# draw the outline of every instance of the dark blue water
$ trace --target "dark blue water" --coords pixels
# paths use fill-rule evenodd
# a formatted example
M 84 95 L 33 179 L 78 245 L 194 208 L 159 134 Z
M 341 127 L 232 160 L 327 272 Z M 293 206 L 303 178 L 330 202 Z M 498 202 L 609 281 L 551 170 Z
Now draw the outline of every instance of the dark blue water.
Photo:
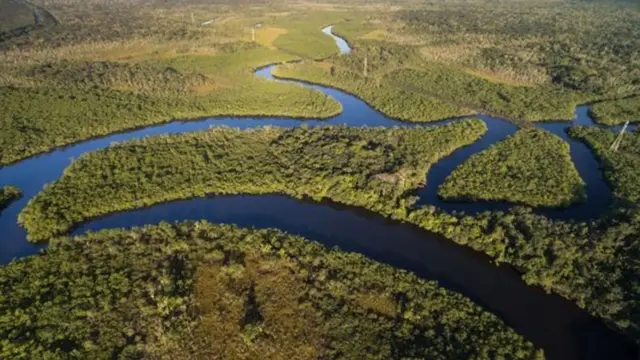
M 170 221 L 206 219 L 215 222 L 234 223 L 242 226 L 273 227 L 301 235 L 329 246 L 337 245 L 346 250 L 357 251 L 380 261 L 415 272 L 422 277 L 437 280 L 444 286 L 462 293 L 497 315 L 529 340 L 545 350 L 549 359 L 633 359 L 634 348 L 631 344 L 572 303 L 554 295 L 548 295 L 538 288 L 526 286 L 517 273 L 508 266 L 493 266 L 487 257 L 436 235 L 407 224 L 390 221 L 372 213 L 328 203 L 312 203 L 275 196 L 241 196 L 192 199 L 158 205 L 134 211 L 110 215 L 83 225 L 76 233 L 104 228 L 127 227 Z M 0 170 L 0 185 L 11 184 L 19 186 L 25 195 L 0 215 L 0 263 L 4 264 L 15 258 L 37 253 L 43 246 L 27 243 L 24 230 L 16 224 L 18 214 L 28 201 L 40 191 L 45 184 L 55 181 L 74 158 L 105 147 L 114 142 L 163 134 L 199 131 L 214 126 L 231 126 L 239 128 L 253 128 L 267 125 L 284 127 L 337 125 L 356 126 L 433 126 L 459 120 L 453 119 L 426 125 L 416 125 L 387 118 L 356 97 L 336 89 L 316 85 L 302 84 L 331 96 L 343 105 L 343 113 L 329 120 L 301 120 L 282 118 L 227 117 L 185 122 L 178 121 L 83 142 L 13 164 Z M 457 151 L 432 167 L 427 176 L 427 186 L 420 190 L 420 204 L 430 204 L 446 210 L 459 210 L 471 213 L 493 209 L 507 209 L 511 204 L 486 202 L 470 203 L 450 203 L 437 198 L 437 188 L 452 171 L 472 155 L 514 133 L 517 128 L 511 123 L 497 118 L 477 116 L 486 122 L 489 131 L 481 140 Z M 609 206 L 611 191 L 604 181 L 597 162 L 586 146 L 567 137 L 564 131 L 571 123 L 546 123 L 537 125 L 556 134 L 570 143 L 572 157 L 587 186 L 588 202 L 563 210 L 535 209 L 554 218 L 586 219 L 597 216 Z M 594 125 L 587 114 L 588 107 L 578 107 L 576 123 Z M 256 76 L 274 80 L 271 74 L 274 65 L 257 70 Z M 344 40 L 336 38 L 342 54 L 351 50 Z M 322 30 L 332 36 L 331 29 Z

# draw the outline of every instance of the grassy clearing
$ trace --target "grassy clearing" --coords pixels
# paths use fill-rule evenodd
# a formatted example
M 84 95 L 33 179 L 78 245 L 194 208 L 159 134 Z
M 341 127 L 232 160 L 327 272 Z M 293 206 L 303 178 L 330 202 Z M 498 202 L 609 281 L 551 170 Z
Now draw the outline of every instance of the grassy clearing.
M 453 172 L 440 187 L 439 195 L 446 199 L 471 201 L 480 200 L 495 200 L 522 203 L 538 207 L 566 207 L 573 203 L 585 199 L 584 184 L 571 160 L 569 145 L 559 138 L 545 131 L 536 129 L 524 129 L 507 139 L 472 157 Z
M 321 59 L 326 58 L 337 53 L 338 49 L 333 39 L 319 31 L 323 27 L 343 20 L 341 13 L 327 12 L 314 12 L 306 14 L 299 14 L 292 15 L 276 20 L 276 24 L 283 28 L 288 29 L 287 33 L 280 36 L 273 42 L 273 45 L 285 52 L 291 53 L 303 58 Z
M 623 202 L 636 207 L 640 200 L 640 180 L 638 177 L 638 169 L 640 169 L 640 135 L 636 132 L 630 133 L 626 132 L 621 146 L 617 152 L 608 150 L 618 134 L 605 129 L 590 127 L 572 127 L 570 130 L 570 135 L 587 143 L 595 152 L 600 159 L 607 179 L 614 189 L 614 194 Z
M 636 96 L 622 99 L 602 102 L 594 104 L 590 110 L 590 114 L 596 122 L 609 125 L 622 124 L 627 121 L 636 122 L 640 122 L 640 96 Z
M 222 357 L 232 359 L 309 359 L 314 358 L 333 359 L 413 357 L 440 359 L 461 358 L 494 359 L 494 355 L 511 359 L 544 359 L 543 354 L 497 318 L 465 298 L 406 272 L 377 263 L 360 255 L 327 249 L 313 242 L 275 230 L 249 230 L 230 226 L 196 222 L 148 227 L 129 230 L 108 230 L 81 237 L 56 241 L 45 253 L 0 268 L 0 355 L 13 359 L 76 357 L 85 358 L 177 358 L 208 359 Z
M 266 47 L 270 48 L 275 49 L 274 43 L 277 38 L 287 33 L 286 29 L 274 27 L 265 27 L 259 28 L 256 32 L 256 41 L 260 44 Z

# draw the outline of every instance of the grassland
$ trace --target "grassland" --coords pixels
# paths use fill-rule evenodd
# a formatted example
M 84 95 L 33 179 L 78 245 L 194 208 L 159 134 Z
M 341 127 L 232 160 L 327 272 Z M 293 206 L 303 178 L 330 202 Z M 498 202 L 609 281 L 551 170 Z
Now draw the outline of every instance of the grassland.
M 0 357 L 15 359 L 54 358 L 175 358 L 208 359 L 220 357 L 234 359 L 306 359 L 403 358 L 412 357 L 436 359 L 466 358 L 483 359 L 544 359 L 543 354 L 493 315 L 483 310 L 468 299 L 405 272 L 375 262 L 359 255 L 324 248 L 316 243 L 274 230 L 250 230 L 229 226 L 198 222 L 140 228 L 129 231 L 109 230 L 81 237 L 56 241 L 45 253 L 0 268 Z
M 470 201 L 481 200 L 494 200 L 522 203 L 537 207 L 566 207 L 573 203 L 585 199 L 584 184 L 572 162 L 568 144 L 561 139 L 545 131 L 536 129 L 523 129 L 507 139 L 494 145 L 482 152 L 475 154 L 452 173 L 439 188 L 439 195 L 446 199 Z
M 11 202 L 17 200 L 21 195 L 21 191 L 17 188 L 13 186 L 5 186 L 0 188 L 0 212 L 8 206 Z
M 424 176 L 430 165 L 458 147 L 473 142 L 486 131 L 481 121 L 464 121 L 445 126 L 427 129 L 371 129 L 331 128 L 286 130 L 275 128 L 247 131 L 228 129 L 213 129 L 204 133 L 154 138 L 126 143 L 87 155 L 75 161 L 60 179 L 48 186 L 30 202 L 20 215 L 19 220 L 27 229 L 31 240 L 45 240 L 95 216 L 152 205 L 160 202 L 214 194 L 249 194 L 282 193 L 295 197 L 327 198 L 344 204 L 362 207 L 400 221 L 412 223 L 491 256 L 498 262 L 508 262 L 519 270 L 526 282 L 570 299 L 634 339 L 640 338 L 640 325 L 633 315 L 638 312 L 637 256 L 640 245 L 636 240 L 640 233 L 638 208 L 622 207 L 592 224 L 554 221 L 532 213 L 530 209 L 517 207 L 508 212 L 487 212 L 472 216 L 445 213 L 431 206 L 415 206 L 414 191 L 425 183 Z

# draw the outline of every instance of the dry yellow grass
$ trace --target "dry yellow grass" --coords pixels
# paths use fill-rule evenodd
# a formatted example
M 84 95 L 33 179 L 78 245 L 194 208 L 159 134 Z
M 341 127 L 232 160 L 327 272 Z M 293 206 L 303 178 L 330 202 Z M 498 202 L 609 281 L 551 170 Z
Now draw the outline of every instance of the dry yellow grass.
M 384 30 L 380 29 L 379 29 L 372 31 L 362 36 L 361 39 L 366 40 L 385 40 L 387 36 L 387 34 Z
M 219 89 L 219 87 L 217 83 L 213 81 L 210 81 L 204 84 L 195 86 L 190 89 L 193 92 L 197 94 L 208 94 L 214 92 Z
M 463 60 L 475 56 L 479 50 L 473 46 L 463 45 L 445 45 L 441 46 L 437 45 L 433 45 L 421 47 L 419 51 L 421 55 L 425 60 L 429 61 L 447 63 L 459 63 Z
M 265 28 L 261 28 L 256 31 L 256 42 L 268 48 L 275 49 L 275 46 L 273 46 L 274 41 L 280 36 L 288 32 L 286 29 L 271 27 L 267 27 Z
M 482 71 L 482 70 L 466 68 L 465 72 L 469 74 L 483 79 L 491 82 L 513 86 L 529 86 L 527 87 L 536 86 L 533 83 L 512 77 L 508 75 L 490 71 Z

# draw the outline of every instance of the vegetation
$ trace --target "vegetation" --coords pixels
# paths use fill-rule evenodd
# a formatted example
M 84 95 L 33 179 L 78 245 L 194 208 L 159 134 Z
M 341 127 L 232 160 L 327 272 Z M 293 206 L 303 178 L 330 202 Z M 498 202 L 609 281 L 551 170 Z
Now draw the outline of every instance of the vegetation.
M 59 146 L 115 132 L 177 119 L 186 119 L 220 115 L 289 116 L 301 118 L 324 118 L 336 115 L 341 111 L 340 104 L 320 93 L 289 84 L 279 84 L 255 78 L 254 69 L 271 63 L 295 60 L 301 56 L 324 57 L 338 51 L 331 39 L 320 32 L 320 26 L 332 18 L 328 15 L 304 15 L 297 13 L 273 19 L 269 16 L 255 17 L 249 9 L 240 18 L 224 7 L 201 7 L 185 4 L 167 4 L 147 8 L 139 4 L 98 7 L 90 2 L 85 4 L 52 5 L 63 18 L 63 23 L 48 31 L 35 31 L 20 37 L 0 41 L 0 48 L 6 49 L 0 54 L 0 106 L 5 110 L 0 117 L 0 166 Z M 218 19 L 205 27 L 187 20 L 191 13 L 196 13 L 198 19 Z M 296 49 L 291 41 L 308 36 L 313 31 L 314 41 Z M 263 26 L 258 29 L 256 43 L 252 42 L 248 31 L 254 23 L 262 20 Z
M 404 86 L 420 92 L 433 94 L 449 101 L 464 104 L 475 109 L 480 112 L 496 115 L 515 120 L 535 121 L 554 120 L 572 120 L 574 116 L 574 109 L 580 102 L 584 101 L 584 97 L 577 93 L 553 86 L 539 87 L 514 86 L 499 84 L 461 72 L 448 71 L 442 68 L 435 66 L 425 71 L 403 70 L 387 75 L 399 86 Z
M 507 5 L 486 1 L 460 2 L 401 6 L 394 12 L 376 11 L 355 15 L 336 25 L 336 32 L 345 36 L 356 49 L 350 56 L 330 59 L 323 63 L 306 63 L 280 70 L 280 75 L 325 83 L 353 92 L 390 116 L 430 120 L 454 115 L 463 115 L 471 111 L 489 113 L 519 121 L 572 119 L 575 105 L 598 99 L 609 99 L 637 95 L 640 90 L 640 42 L 639 8 L 626 3 L 548 2 L 543 1 L 511 2 Z M 628 108 L 632 118 L 640 115 L 636 107 Z M 364 76 L 364 57 L 368 59 L 368 75 Z M 414 112 L 403 110 L 404 105 L 418 109 Z
M 365 78 L 359 71 L 353 71 L 333 65 L 336 63 L 354 55 L 347 56 L 321 62 L 309 62 L 283 65 L 276 68 L 273 73 L 280 78 L 291 78 L 329 85 L 357 95 L 376 109 L 391 117 L 403 120 L 421 122 L 435 121 L 462 115 L 470 115 L 473 111 L 456 105 L 447 103 L 421 92 L 412 91 L 401 86 L 396 86 L 387 78 Z
M 331 116 L 341 112 L 341 106 L 332 99 L 320 93 L 293 85 L 285 85 L 257 79 L 245 84 L 229 88 L 220 88 L 214 95 L 198 92 L 214 85 L 203 75 L 181 73 L 170 67 L 137 67 L 121 66 L 108 63 L 94 63 L 75 66 L 70 68 L 58 67 L 49 71 L 76 84 L 61 92 L 59 87 L 53 86 L 34 88 L 0 88 L 0 106 L 5 110 L 0 117 L 0 164 L 6 164 L 63 145 L 91 137 L 179 118 L 196 118 L 211 115 L 286 115 L 298 117 Z M 238 56 L 258 55 L 262 50 L 247 50 Z M 130 85 L 139 86 L 136 92 L 118 90 L 113 88 L 125 88 Z M 175 59 L 172 64 L 188 66 L 186 59 Z
M 431 121 L 478 112 L 493 114 L 516 120 L 534 121 L 566 119 L 573 119 L 575 106 L 585 99 L 578 94 L 558 87 L 548 86 L 538 88 L 498 84 L 466 73 L 462 71 L 445 67 L 432 63 L 422 64 L 420 69 L 404 68 L 402 66 L 411 66 L 416 56 L 410 52 L 403 54 L 402 49 L 395 53 L 388 47 L 377 47 L 373 46 L 361 51 L 357 50 L 349 55 L 320 63 L 308 62 L 278 67 L 275 74 L 281 77 L 301 79 L 331 85 L 356 94 L 379 110 L 393 117 L 410 120 Z M 371 67 L 366 77 L 362 74 L 365 55 L 370 63 L 379 63 L 379 68 Z M 386 57 L 402 57 L 394 60 L 399 63 L 390 66 Z
M 35 26 L 14 36 L 0 36 L 0 107 L 11 109 L 0 116 L 0 166 L 56 147 L 122 130 L 179 119 L 218 115 L 275 115 L 327 117 L 337 114 L 339 106 L 328 98 L 296 86 L 268 83 L 253 78 L 252 69 L 269 63 L 305 59 L 322 59 L 336 53 L 335 44 L 318 30 L 331 22 L 357 48 L 351 55 L 280 69 L 280 74 L 325 83 L 353 92 L 390 116 L 413 121 L 428 121 L 480 112 L 502 115 L 517 121 L 571 119 L 576 104 L 596 99 L 622 98 L 638 93 L 638 34 L 637 9 L 626 4 L 520 2 L 504 6 L 477 0 L 468 6 L 455 3 L 400 6 L 399 11 L 386 11 L 384 7 L 364 6 L 343 11 L 344 6 L 310 4 L 255 4 L 224 1 L 203 5 L 197 1 L 161 2 L 150 0 L 121 1 L 37 0 L 32 7 L 14 0 L 2 0 L 3 6 L 9 6 L 17 19 L 33 8 L 56 26 Z M 637 117 L 632 99 L 630 106 L 622 106 L 625 117 Z M 363 76 L 364 56 L 370 61 L 367 76 Z M 256 43 L 251 42 L 251 28 L 256 25 Z
M 197 222 L 139 228 L 129 231 L 107 230 L 72 239 L 59 239 L 43 254 L 14 262 L 0 269 L 0 356 L 13 359 L 120 358 L 218 358 L 251 359 L 262 357 L 273 359 L 387 359 L 391 358 L 468 359 L 544 359 L 542 351 L 536 349 L 498 319 L 460 295 L 440 288 L 437 283 L 424 281 L 407 272 L 382 265 L 359 255 L 326 249 L 316 243 L 274 230 L 250 230 L 229 226 Z
M 638 179 L 638 170 L 640 167 L 640 136 L 637 132 L 625 133 L 622 143 L 618 151 L 611 151 L 610 147 L 616 138 L 618 134 L 606 129 L 592 127 L 572 127 L 569 132 L 572 137 L 579 139 L 587 143 L 595 152 L 600 159 L 607 179 L 612 186 L 614 191 L 614 195 L 621 201 L 628 205 L 636 206 L 640 201 L 640 179 Z
M 402 10 L 398 14 L 401 24 L 393 34 L 418 47 L 427 58 L 448 63 L 456 63 L 498 79 L 534 84 L 555 83 L 564 87 L 607 97 L 631 94 L 639 90 L 640 66 L 638 60 L 640 53 L 640 25 L 637 20 L 640 8 L 629 4 L 606 1 L 597 2 L 543 1 L 512 2 L 502 6 L 492 2 L 476 1 L 471 3 L 438 4 L 422 8 Z
M 203 133 L 158 137 L 130 142 L 84 156 L 65 171 L 65 175 L 34 198 L 20 215 L 20 222 L 28 230 L 30 241 L 46 240 L 57 234 L 63 234 L 82 221 L 111 212 L 132 209 L 169 200 L 200 196 L 210 193 L 220 194 L 281 192 L 298 197 L 311 196 L 318 199 L 329 197 L 342 202 L 373 206 L 384 205 L 380 198 L 398 199 L 407 190 L 424 183 L 424 176 L 430 165 L 462 146 L 472 143 L 486 131 L 485 124 L 477 119 L 429 129 L 379 129 L 330 127 L 307 129 L 291 129 L 271 128 L 247 131 L 225 128 L 215 128 Z
M 572 162 L 568 144 L 561 139 L 543 130 L 533 129 L 522 129 L 514 135 L 482 152 L 475 154 L 453 172 L 440 187 L 439 195 L 446 199 L 471 201 L 478 200 L 496 200 L 522 203 L 537 207 L 565 207 L 585 197 L 584 184 Z
M 20 190 L 13 186 L 5 186 L 0 188 L 0 212 L 8 206 L 12 202 L 19 198 L 22 194 Z
M 282 50 L 304 58 L 319 59 L 326 58 L 337 53 L 338 50 L 334 40 L 321 32 L 320 29 L 337 21 L 341 20 L 343 15 L 339 14 L 313 11 L 313 13 L 305 16 L 301 16 L 297 19 L 293 18 L 276 19 L 273 24 L 287 31 L 277 38 L 272 44 Z
M 208 194 L 283 193 L 296 197 L 328 198 L 334 201 L 361 207 L 439 233 L 456 242 L 486 253 L 497 261 L 510 263 L 518 269 L 526 282 L 571 299 L 595 315 L 603 318 L 636 340 L 640 338 L 640 322 L 635 315 L 640 313 L 638 271 L 640 224 L 640 210 L 633 208 L 621 208 L 593 223 L 570 223 L 550 220 L 519 206 L 508 212 L 488 212 L 473 216 L 444 213 L 431 206 L 415 206 L 414 190 L 425 183 L 424 176 L 430 165 L 458 147 L 476 140 L 486 130 L 481 121 L 463 121 L 440 127 L 425 129 L 383 129 L 327 128 L 286 130 L 274 128 L 248 131 L 213 129 L 204 133 L 161 137 L 126 143 L 87 155 L 75 161 L 58 181 L 48 186 L 30 202 L 20 215 L 19 220 L 26 228 L 31 240 L 43 240 L 67 231 L 75 225 L 90 218 L 112 212 L 138 208 L 160 202 Z
M 636 122 L 640 122 L 640 96 L 635 96 L 621 99 L 597 103 L 593 105 L 590 111 L 590 115 L 599 123 L 610 125 L 621 124 L 625 123 L 627 121 Z

